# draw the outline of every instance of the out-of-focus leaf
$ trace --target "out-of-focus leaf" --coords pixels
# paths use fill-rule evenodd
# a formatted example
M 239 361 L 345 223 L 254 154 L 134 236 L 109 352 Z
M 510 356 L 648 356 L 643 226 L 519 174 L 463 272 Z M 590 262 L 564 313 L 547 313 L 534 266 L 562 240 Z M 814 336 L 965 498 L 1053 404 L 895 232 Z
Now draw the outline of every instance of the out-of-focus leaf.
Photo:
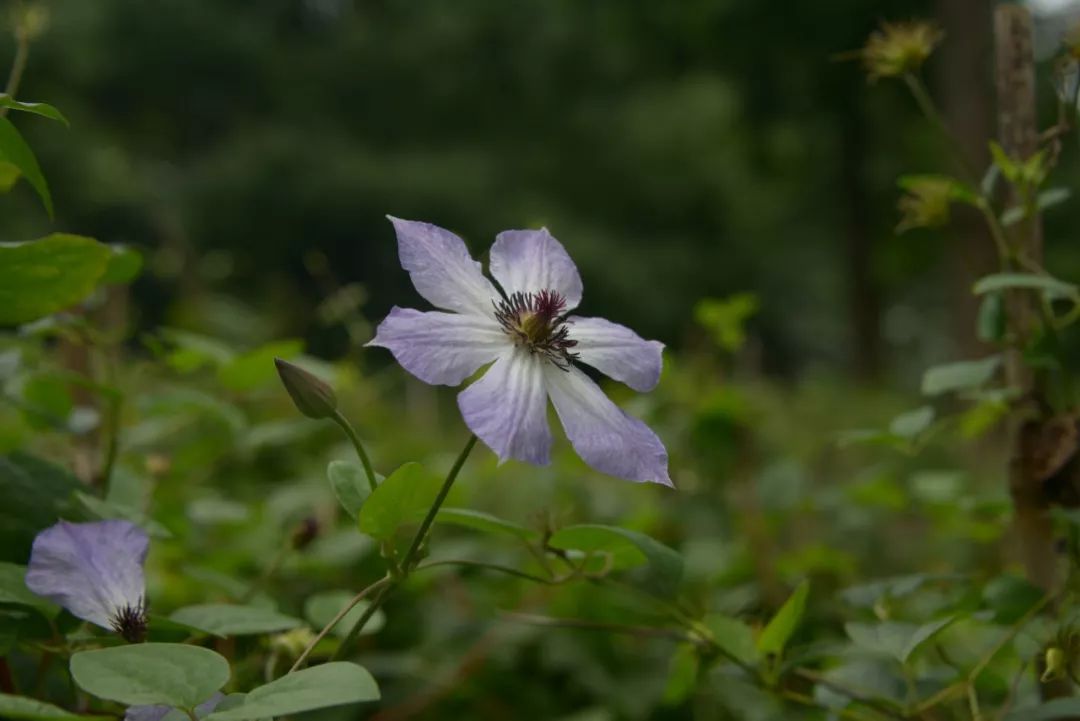
M 753 631 L 749 625 L 735 618 L 722 614 L 708 614 L 702 622 L 709 628 L 713 635 L 715 643 L 728 655 L 749 666 L 756 665 L 758 658 L 758 650 L 755 643 Z
M 51 219 L 53 215 L 53 204 L 48 185 L 33 152 L 14 125 L 5 117 L 0 116 L 0 161 L 5 161 L 16 166 L 21 173 L 36 191 Z M 1 269 L 4 261 L 0 261 Z
M 28 558 L 33 539 L 39 531 L 57 522 L 73 493 L 86 487 L 65 469 L 21 452 L 0 457 L 0 513 L 0 560 L 22 562 Z M 79 515 L 65 513 L 67 520 L 81 520 Z
M 461 508 L 444 508 L 439 509 L 436 519 L 437 522 L 460 526 L 487 533 L 511 535 L 527 541 L 536 539 L 539 535 L 536 531 L 484 512 Z
M 181 373 L 191 372 L 206 365 L 221 366 L 231 363 L 236 355 L 228 345 L 217 339 L 200 334 L 178 329 L 164 328 L 158 331 L 163 340 L 174 348 L 167 352 L 166 359 L 170 366 Z
M 66 126 L 70 125 L 65 116 L 56 108 L 49 104 L 37 102 L 26 102 L 18 101 L 6 93 L 0 93 L 0 108 L 5 108 L 39 115 L 62 123 Z
M 138 525 L 154 538 L 171 538 L 172 534 L 165 526 L 149 518 L 138 509 L 110 502 L 83 491 L 75 491 L 74 497 L 90 518 L 96 520 L 122 519 Z
M 51 602 L 31 592 L 26 586 L 25 581 L 26 567 L 8 562 L 0 562 L 0 603 L 11 603 L 23 605 L 38 609 L 47 617 L 52 618 L 59 612 L 59 608 Z
M 611 557 L 613 568 L 625 568 L 648 563 L 649 569 L 644 581 L 652 590 L 662 595 L 673 595 L 681 582 L 683 571 L 683 562 L 681 556 L 671 548 L 644 534 L 615 526 L 583 524 L 563 528 L 553 534 L 547 543 L 553 548 L 606 554 Z
M 1010 713 L 1005 717 L 1005 721 L 1053 721 L 1059 719 L 1073 719 L 1080 715 L 1080 698 L 1059 698 L 1047 702 L 1038 706 L 1018 709 Z
M 1080 295 L 1080 288 L 1073 284 L 1046 275 L 1031 273 L 999 273 L 985 276 L 979 279 L 973 286 L 973 292 L 978 295 L 994 292 L 1019 289 L 1043 291 L 1053 297 L 1076 298 Z
M 88 237 L 56 233 L 34 241 L 0 245 L 0 326 L 26 323 L 65 309 L 87 298 L 96 288 L 106 269 L 111 254 L 108 247 Z
M 809 581 L 803 580 L 762 631 L 757 641 L 757 648 L 760 654 L 767 656 L 781 656 L 789 640 L 801 621 L 805 608 L 809 592 Z
M 963 361 L 940 365 L 929 368 L 925 371 L 922 382 L 922 392 L 926 395 L 939 395 L 947 392 L 977 388 L 988 382 L 996 373 L 1002 362 L 1002 358 L 998 356 L 992 356 L 980 360 L 972 361 Z
M 1006 316 L 1003 294 L 994 292 L 986 294 L 981 302 L 977 318 L 977 334 L 980 340 L 989 343 L 999 342 L 1004 338 L 1006 330 Z
M 30 698 L 8 694 L 0 693 L 0 718 L 9 719 L 16 721 L 97 721 L 111 718 L 110 716 L 75 714 L 53 705 Z
M 856 645 L 864 650 L 892 657 L 902 664 L 906 664 L 911 655 L 923 644 L 954 621 L 956 617 L 948 617 L 922 625 L 890 621 L 876 624 L 850 623 L 845 625 L 845 630 Z
M 666 705 L 677 705 L 687 699 L 694 690 L 699 670 L 699 657 L 695 647 L 691 644 L 682 644 L 676 648 L 670 663 L 667 682 L 664 692 L 663 699 Z
M 1022 577 L 1007 575 L 997 577 L 988 583 L 983 591 L 984 602 L 994 613 L 993 623 L 1008 625 L 1015 623 L 1041 601 L 1045 592 Z
M 263 385 L 269 384 L 277 379 L 277 373 L 274 362 L 275 358 L 287 359 L 296 357 L 303 352 L 303 340 L 282 340 L 269 343 L 239 356 L 219 369 L 218 378 L 223 385 L 232 390 L 239 391 L 249 391 Z
M 180 608 L 169 616 L 170 620 L 200 629 L 213 635 L 222 636 L 257 635 L 284 631 L 303 625 L 303 621 L 262 607 L 254 606 L 223 604 L 202 604 Z
M 139 251 L 126 246 L 114 244 L 110 246 L 111 252 L 105 272 L 100 282 L 110 285 L 121 285 L 130 283 L 139 275 L 143 267 L 143 256 Z
M 0 193 L 8 193 L 17 181 L 21 174 L 18 167 L 14 164 L 5 160 L 0 160 Z
M 370 494 L 358 513 L 358 522 L 360 530 L 379 540 L 389 540 L 403 524 L 413 521 L 418 510 L 430 507 L 439 491 L 442 482 L 416 463 L 406 463 L 397 469 Z
M 368 671 L 359 665 L 345 662 L 330 662 L 283 676 L 275 681 L 255 689 L 246 695 L 242 704 L 232 709 L 214 713 L 207 717 L 207 721 L 245 721 L 296 714 L 322 708 L 378 700 L 380 696 L 378 686 Z
M 308 598 L 304 606 L 304 617 L 317 629 L 323 628 L 351 601 L 355 593 L 343 590 L 320 592 Z M 333 635 L 343 638 L 350 632 L 369 605 L 369 601 L 365 599 L 359 602 L 337 623 L 332 631 Z M 386 618 L 383 610 L 377 609 L 360 632 L 364 635 L 376 634 L 385 624 Z
M 891 434 L 907 439 L 911 439 L 917 436 L 927 429 L 933 421 L 935 416 L 934 408 L 930 406 L 922 406 L 922 407 L 906 412 L 895 417 L 891 422 L 889 428 Z
M 228 681 L 231 674 L 228 662 L 215 652 L 198 646 L 178 644 L 144 643 L 78 652 L 71 657 L 70 668 L 73 679 L 78 686 L 93 696 L 127 705 L 165 705 L 183 708 L 192 708 L 205 701 Z
M 365 501 L 372 492 L 364 471 L 359 463 L 348 461 L 335 460 L 330 462 L 327 469 L 327 475 L 331 486 L 341 506 L 352 518 L 356 519 Z

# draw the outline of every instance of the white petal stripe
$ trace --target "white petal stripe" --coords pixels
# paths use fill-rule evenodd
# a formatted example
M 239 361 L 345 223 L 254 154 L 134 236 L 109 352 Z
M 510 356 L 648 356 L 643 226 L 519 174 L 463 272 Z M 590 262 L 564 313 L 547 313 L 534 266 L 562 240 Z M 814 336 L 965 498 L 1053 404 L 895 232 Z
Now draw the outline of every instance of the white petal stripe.
M 512 347 L 511 341 L 494 320 L 478 316 L 433 311 L 427 312 L 394 307 L 378 327 L 376 335 L 367 345 L 387 348 L 405 369 L 423 381 L 432 384 L 458 385 L 485 364 L 493 361 L 499 354 Z
M 571 367 L 569 371 L 564 371 L 548 363 L 544 369 L 546 386 L 569 439 L 580 457 L 589 465 L 598 471 L 627 480 L 672 485 L 668 472 L 668 455 L 660 439 L 642 421 L 626 414 L 607 398 L 601 389 L 578 368 Z
M 532 293 L 547 289 L 558 292 L 566 299 L 566 310 L 572 310 L 580 303 L 582 295 L 582 282 L 576 266 L 563 246 L 545 228 L 538 230 L 508 230 L 499 234 L 490 251 L 490 272 L 508 295 L 518 292 Z
M 493 317 L 492 300 L 499 297 L 492 283 L 483 275 L 481 265 L 472 259 L 462 239 L 450 231 L 428 223 L 404 220 L 388 216 L 396 229 L 401 265 L 409 272 L 414 285 L 419 293 L 435 306 L 442 309 Z
M 658 383 L 661 373 L 663 344 L 657 341 L 646 341 L 628 328 L 601 318 L 574 317 L 569 318 L 569 338 L 578 342 L 571 350 L 579 354 L 580 361 L 623 383 L 640 392 L 651 391 Z
M 483 377 L 471 385 L 458 396 L 458 404 L 467 426 L 488 446 L 496 453 L 501 461 L 511 458 L 539 465 L 546 465 L 550 459 L 551 435 L 547 420 L 547 395 L 544 387 L 542 366 L 547 364 L 541 357 L 518 347 L 500 356 Z

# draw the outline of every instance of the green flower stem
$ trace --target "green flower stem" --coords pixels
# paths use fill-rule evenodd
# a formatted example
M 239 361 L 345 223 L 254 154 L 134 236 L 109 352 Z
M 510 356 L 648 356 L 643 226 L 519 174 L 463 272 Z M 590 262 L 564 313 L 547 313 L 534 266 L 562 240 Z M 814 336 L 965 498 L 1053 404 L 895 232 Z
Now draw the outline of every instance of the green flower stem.
M 371 592 L 378 591 L 380 598 L 383 590 L 394 580 L 389 575 L 367 587 L 353 597 L 347 605 L 340 610 L 308 645 L 287 673 L 293 673 L 299 669 L 318 643 L 361 601 Z M 376 605 L 372 603 L 369 609 Z M 371 617 L 366 612 L 365 617 Z
M 476 435 L 470 435 L 469 439 L 450 470 L 437 496 L 420 526 L 409 548 L 399 566 L 400 575 L 396 578 L 388 577 L 360 618 L 342 641 L 331 660 L 341 659 L 370 619 L 382 604 L 386 597 L 393 590 L 406 578 L 417 563 L 419 551 L 436 516 L 464 464 L 477 442 Z
M 352 425 L 339 410 L 335 410 L 331 418 L 339 425 L 349 438 L 354 447 L 363 467 L 372 491 L 376 489 L 377 483 L 374 471 L 367 454 L 360 439 Z
M 903 79 L 920 110 L 930 123 L 934 125 L 942 134 L 947 141 L 967 179 L 975 185 L 978 181 L 978 177 L 961 151 L 947 124 L 938 109 L 926 87 L 918 75 L 910 72 L 904 74 Z
M 26 67 L 29 53 L 30 40 L 28 34 L 25 30 L 20 19 L 17 25 L 15 35 L 16 46 L 13 62 L 4 91 L 7 95 L 14 97 L 17 91 Z M 0 117 L 6 116 L 8 108 L 0 108 Z M 21 11 L 21 3 L 17 9 Z

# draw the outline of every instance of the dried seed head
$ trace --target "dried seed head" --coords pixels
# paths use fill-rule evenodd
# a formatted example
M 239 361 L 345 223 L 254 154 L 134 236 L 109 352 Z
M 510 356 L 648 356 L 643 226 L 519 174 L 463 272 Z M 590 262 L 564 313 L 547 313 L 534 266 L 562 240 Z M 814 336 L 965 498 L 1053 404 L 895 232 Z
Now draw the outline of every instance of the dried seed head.
M 918 71 L 944 36 L 941 30 L 932 24 L 924 22 L 900 22 L 896 23 L 882 23 L 881 28 L 870 35 L 865 45 L 858 53 L 871 81 L 886 77 L 899 77 Z

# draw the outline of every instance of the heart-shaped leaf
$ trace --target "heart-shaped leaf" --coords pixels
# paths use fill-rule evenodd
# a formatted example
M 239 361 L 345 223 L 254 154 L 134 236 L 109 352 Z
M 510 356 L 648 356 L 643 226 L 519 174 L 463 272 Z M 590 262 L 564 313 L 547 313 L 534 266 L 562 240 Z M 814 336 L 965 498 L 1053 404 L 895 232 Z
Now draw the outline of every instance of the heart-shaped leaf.
M 76 684 L 90 695 L 128 705 L 164 705 L 190 709 L 205 701 L 228 681 L 231 673 L 227 660 L 211 650 L 191 645 L 160 643 L 144 643 L 78 652 L 71 657 L 70 670 Z
M 359 665 L 346 662 L 332 662 L 288 674 L 247 694 L 240 706 L 211 714 L 206 721 L 244 721 L 295 714 L 327 707 L 378 700 L 380 696 L 378 686 L 368 671 Z

